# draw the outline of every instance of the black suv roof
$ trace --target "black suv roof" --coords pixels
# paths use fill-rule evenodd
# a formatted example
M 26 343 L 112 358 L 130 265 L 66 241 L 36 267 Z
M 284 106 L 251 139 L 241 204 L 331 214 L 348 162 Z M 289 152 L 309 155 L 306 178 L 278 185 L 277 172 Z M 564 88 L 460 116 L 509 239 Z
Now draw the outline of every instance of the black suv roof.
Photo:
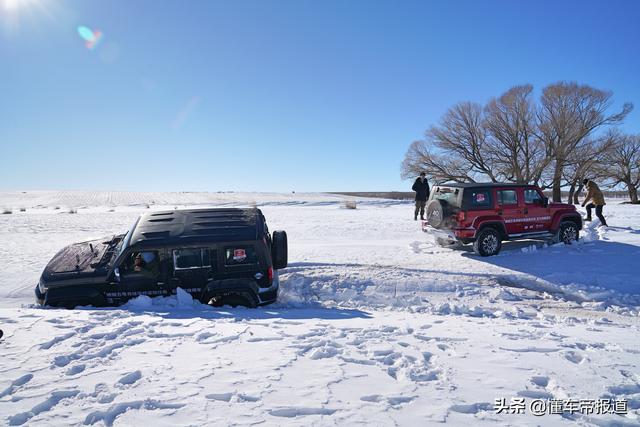
M 448 182 L 446 183 L 438 184 L 435 186 L 444 187 L 471 188 L 478 188 L 483 187 L 481 188 L 492 187 L 531 187 L 535 185 L 531 184 L 506 183 L 485 182 L 487 183 L 466 183 Z
M 264 218 L 262 212 L 256 208 L 210 208 L 208 209 L 192 209 L 150 212 L 141 216 L 136 224 L 131 237 L 130 246 L 170 245 L 232 241 L 243 241 L 256 240 L 264 231 Z

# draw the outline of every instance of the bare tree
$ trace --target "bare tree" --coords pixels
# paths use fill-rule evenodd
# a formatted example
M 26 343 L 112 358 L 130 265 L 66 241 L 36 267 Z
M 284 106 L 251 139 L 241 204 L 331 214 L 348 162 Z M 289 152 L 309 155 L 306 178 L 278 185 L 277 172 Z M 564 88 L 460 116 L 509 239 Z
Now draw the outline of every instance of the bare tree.
M 485 108 L 486 115 L 485 126 L 489 135 L 487 147 L 493 163 L 498 170 L 500 175 L 507 181 L 522 183 L 538 183 L 545 168 L 549 163 L 550 159 L 546 154 L 545 148 L 541 141 L 536 134 L 536 108 L 531 98 L 533 86 L 529 84 L 513 87 L 498 98 L 490 101 Z
M 538 114 L 538 136 L 544 142 L 547 156 L 552 159 L 553 171 L 552 180 L 553 200 L 557 202 L 561 201 L 561 189 L 563 182 L 563 174 L 565 167 L 571 163 L 572 153 L 586 148 L 587 141 L 584 139 L 597 129 L 603 126 L 615 125 L 621 122 L 633 108 L 632 104 L 626 103 L 619 113 L 611 114 L 607 113 L 612 103 L 612 93 L 571 82 L 561 82 L 544 87 Z
M 487 137 L 484 125 L 483 108 L 478 104 L 466 102 L 455 105 L 447 111 L 437 126 L 433 126 L 426 131 L 424 140 L 416 141 L 409 147 L 402 168 L 402 174 L 405 178 L 423 170 L 438 182 L 450 180 L 460 182 L 473 182 L 480 177 L 497 183 L 499 176 L 494 173 L 497 169 L 492 162 L 487 146 Z
M 580 149 L 573 151 L 568 157 L 563 173 L 562 187 L 569 187 L 568 203 L 579 204 L 578 197 L 584 186 L 582 182 L 584 178 L 588 178 L 598 181 L 603 181 L 608 179 L 608 174 L 603 166 L 607 154 L 612 148 L 614 144 L 614 140 L 607 135 L 603 137 L 594 139 L 590 138 L 586 138 L 580 145 Z
M 426 173 L 429 179 L 440 183 L 448 181 L 463 182 L 475 182 L 477 177 L 472 174 L 466 162 L 445 153 L 440 154 L 436 154 L 429 148 L 424 140 L 419 140 L 411 144 L 405 156 L 402 166 L 402 179 L 412 178 L 418 175 L 422 172 Z
M 582 178 L 588 174 L 595 178 L 604 177 L 600 165 L 607 150 L 612 144 L 605 138 L 591 138 L 595 131 L 602 127 L 620 123 L 634 107 L 630 103 L 625 104 L 620 112 L 613 114 L 608 113 L 612 103 L 610 92 L 574 83 L 560 82 L 544 88 L 539 105 L 531 100 L 533 87 L 527 84 L 513 87 L 496 99 L 492 99 L 484 108 L 476 103 L 462 102 L 447 110 L 439 123 L 425 131 L 425 139 L 411 143 L 402 165 L 402 176 L 406 178 L 424 171 L 435 181 L 475 182 L 481 180 L 500 181 L 537 184 L 544 189 L 553 188 L 553 201 L 560 201 L 562 187 L 568 186 L 570 191 L 569 200 L 576 200 L 582 186 Z
M 639 203 L 638 196 L 638 191 L 640 188 L 640 135 L 627 135 L 616 133 L 612 133 L 610 137 L 613 139 L 615 144 L 608 154 L 606 158 L 607 171 L 612 179 L 614 185 L 624 184 L 627 188 L 631 202 L 634 203 Z

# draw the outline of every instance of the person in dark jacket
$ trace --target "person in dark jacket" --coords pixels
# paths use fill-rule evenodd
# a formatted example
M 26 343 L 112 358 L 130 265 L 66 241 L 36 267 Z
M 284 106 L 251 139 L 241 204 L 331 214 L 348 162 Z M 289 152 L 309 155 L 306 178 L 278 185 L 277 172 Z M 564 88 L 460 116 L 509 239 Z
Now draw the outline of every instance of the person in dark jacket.
M 152 278 L 158 276 L 156 269 L 153 268 L 156 257 L 154 252 L 138 252 L 134 259 L 134 263 L 133 270 L 136 273 L 141 273 L 142 276 Z
M 414 220 L 416 220 L 419 212 L 422 220 L 424 219 L 426 200 L 428 199 L 430 192 L 428 181 L 427 181 L 425 172 L 422 172 L 418 178 L 415 181 L 411 189 L 416 192 L 415 199 L 415 205 Z
M 591 213 L 593 208 L 595 207 L 596 216 L 598 217 L 600 221 L 602 226 L 607 226 L 607 223 L 602 213 L 605 204 L 604 195 L 595 182 L 584 178 L 583 183 L 586 187 L 587 193 L 584 200 L 582 204 L 584 208 L 586 204 L 587 216 L 584 221 L 591 221 L 592 215 Z

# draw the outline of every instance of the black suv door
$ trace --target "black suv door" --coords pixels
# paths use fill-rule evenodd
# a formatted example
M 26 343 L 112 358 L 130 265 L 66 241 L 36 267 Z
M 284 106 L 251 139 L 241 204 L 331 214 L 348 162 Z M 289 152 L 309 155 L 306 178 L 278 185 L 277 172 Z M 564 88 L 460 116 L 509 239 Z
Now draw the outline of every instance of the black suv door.
M 179 287 L 191 294 L 195 298 L 200 299 L 207 282 L 211 280 L 217 268 L 217 252 L 215 248 L 203 246 L 191 247 L 175 248 L 169 251 L 168 257 L 171 262 L 171 274 L 170 285 L 173 291 Z
M 164 285 L 165 279 L 164 275 L 165 268 L 164 251 L 160 249 L 145 249 L 143 250 L 132 250 L 128 252 L 119 267 L 120 282 L 107 293 L 107 297 L 112 298 L 116 301 L 122 302 L 140 295 L 147 295 L 151 297 L 168 294 Z

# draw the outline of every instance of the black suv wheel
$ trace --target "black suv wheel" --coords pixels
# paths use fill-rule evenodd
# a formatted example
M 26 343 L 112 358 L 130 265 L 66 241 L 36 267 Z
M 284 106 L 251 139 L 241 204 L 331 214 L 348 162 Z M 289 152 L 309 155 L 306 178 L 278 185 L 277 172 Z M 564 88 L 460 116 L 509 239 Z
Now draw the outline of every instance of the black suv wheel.
M 491 256 L 495 255 L 499 253 L 501 248 L 501 237 L 499 232 L 493 228 L 485 228 L 480 231 L 473 245 L 475 253 L 481 256 Z

